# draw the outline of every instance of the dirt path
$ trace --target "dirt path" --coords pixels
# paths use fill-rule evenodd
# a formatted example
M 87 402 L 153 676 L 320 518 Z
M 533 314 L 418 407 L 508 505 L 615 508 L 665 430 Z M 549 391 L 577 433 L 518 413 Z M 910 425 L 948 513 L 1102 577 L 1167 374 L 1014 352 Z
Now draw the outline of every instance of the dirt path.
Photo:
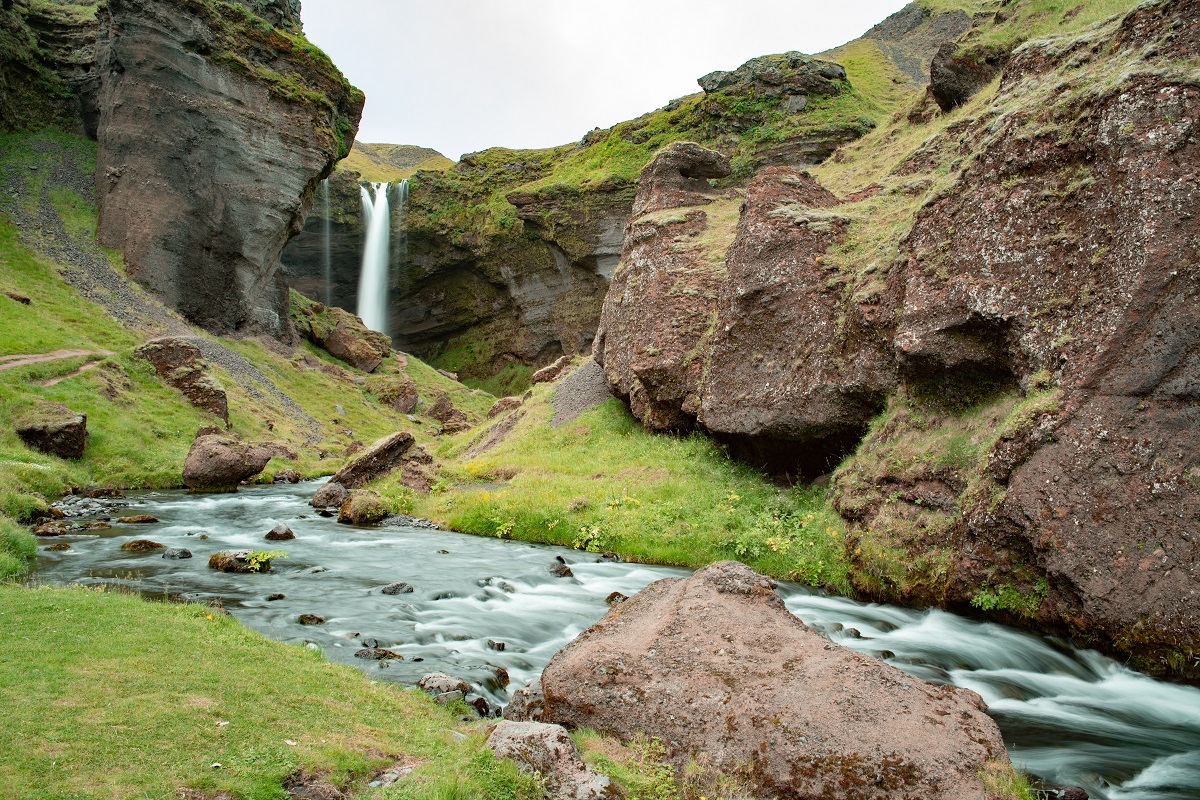
M 28 365 L 72 358 L 94 356 L 98 359 L 113 355 L 111 351 L 58 350 L 49 353 L 37 354 L 17 354 L 0 357 L 0 371 Z M 54 382 L 70 377 L 92 367 L 94 363 L 81 368 L 69 375 L 54 380 Z M 43 383 L 42 385 L 52 385 L 52 383 Z

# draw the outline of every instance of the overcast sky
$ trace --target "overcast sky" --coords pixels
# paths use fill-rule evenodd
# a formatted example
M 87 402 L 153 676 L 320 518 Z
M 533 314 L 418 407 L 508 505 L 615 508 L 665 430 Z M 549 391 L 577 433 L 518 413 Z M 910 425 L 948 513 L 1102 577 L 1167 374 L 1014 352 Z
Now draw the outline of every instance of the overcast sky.
M 674 98 L 699 91 L 695 78 L 717 69 L 733 69 L 754 56 L 791 50 L 816 53 L 851 40 L 905 4 L 904 0 L 425 0 L 303 0 L 303 20 L 308 38 L 324 49 L 368 99 L 358 140 L 424 145 L 453 157 L 494 146 L 532 149 L 575 141 L 593 127 L 607 127 L 662 106 Z

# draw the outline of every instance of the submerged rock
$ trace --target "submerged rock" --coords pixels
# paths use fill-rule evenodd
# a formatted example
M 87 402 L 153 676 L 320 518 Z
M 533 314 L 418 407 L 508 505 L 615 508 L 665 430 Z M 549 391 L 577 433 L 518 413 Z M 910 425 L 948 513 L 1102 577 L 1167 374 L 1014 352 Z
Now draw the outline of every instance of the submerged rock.
M 991 761 L 1007 762 L 1007 753 L 995 723 L 983 713 L 983 701 L 973 692 L 925 683 L 891 666 L 825 640 L 788 612 L 770 580 L 737 562 L 719 562 L 683 579 L 661 580 L 616 606 L 599 622 L 558 653 L 543 672 L 544 720 L 613 733 L 627 740 L 640 735 L 656 737 L 666 745 L 668 759 L 679 768 L 696 755 L 718 769 L 738 770 L 750 764 L 759 791 L 798 797 L 844 797 L 847 785 L 863 800 L 914 798 L 933 800 L 985 800 L 985 790 L 978 773 Z
M 381 590 L 384 595 L 395 595 L 411 593 L 415 590 L 411 585 L 406 582 L 397 582 L 388 585 Z
M 138 553 L 167 549 L 166 546 L 160 543 L 144 539 L 137 539 L 122 544 L 120 548 L 122 551 Z
M 357 650 L 354 654 L 356 658 L 379 661 L 386 660 L 402 660 L 404 656 L 386 648 L 373 647 L 369 647 Z
M 324 625 L 326 621 L 326 618 L 316 614 L 307 613 L 299 615 L 298 619 L 299 625 L 310 626 L 315 626 Z
M 215 553 L 210 557 L 208 565 L 211 569 L 229 573 L 260 573 L 269 572 L 271 567 L 271 559 L 251 559 L 252 550 L 227 550 Z
M 116 522 L 127 524 L 151 524 L 158 523 L 160 520 L 155 516 L 147 514 L 142 514 L 118 518 Z
M 319 509 L 323 509 L 333 507 L 340 507 L 346 500 L 348 496 L 348 491 L 343 485 L 335 481 L 330 481 L 322 486 L 316 493 L 311 501 L 311 505 Z
M 293 531 L 287 525 L 280 523 L 265 535 L 265 540 L 270 541 L 281 541 L 294 540 L 296 537 Z
M 183 467 L 183 482 L 188 488 L 198 491 L 235 491 L 240 483 L 261 473 L 272 457 L 272 452 L 261 446 L 251 445 L 233 437 L 221 435 L 207 435 L 196 439 L 191 446 Z
M 191 559 L 193 555 L 190 550 L 183 548 L 167 548 L 163 553 L 162 557 L 165 559 L 174 560 L 180 560 Z

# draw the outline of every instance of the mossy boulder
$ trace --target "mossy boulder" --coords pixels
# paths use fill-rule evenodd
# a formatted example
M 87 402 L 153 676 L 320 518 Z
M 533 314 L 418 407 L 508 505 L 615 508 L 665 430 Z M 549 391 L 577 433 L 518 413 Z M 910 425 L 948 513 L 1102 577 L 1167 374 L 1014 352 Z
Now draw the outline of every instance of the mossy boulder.
M 16 424 L 16 433 L 25 445 L 40 452 L 66 459 L 80 459 L 86 447 L 87 429 L 87 415 L 73 411 L 61 403 L 43 401 L 19 417 Z
M 356 490 L 350 494 L 339 510 L 338 522 L 343 524 L 360 525 L 369 525 L 378 523 L 388 514 L 387 509 L 379 493 L 367 490 Z

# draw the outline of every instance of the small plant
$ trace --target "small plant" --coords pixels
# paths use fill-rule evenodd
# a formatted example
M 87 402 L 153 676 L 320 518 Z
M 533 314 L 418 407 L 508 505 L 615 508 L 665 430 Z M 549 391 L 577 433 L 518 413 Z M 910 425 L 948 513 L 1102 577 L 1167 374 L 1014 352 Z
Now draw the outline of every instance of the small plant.
M 246 560 L 252 572 L 260 573 L 269 571 L 271 567 L 271 562 L 275 559 L 283 559 L 288 558 L 288 552 L 281 550 L 254 550 L 246 554 Z
M 493 535 L 498 538 L 505 539 L 511 538 L 513 532 L 516 526 L 516 521 L 512 518 L 506 518 L 498 515 L 491 518 L 493 529 Z

